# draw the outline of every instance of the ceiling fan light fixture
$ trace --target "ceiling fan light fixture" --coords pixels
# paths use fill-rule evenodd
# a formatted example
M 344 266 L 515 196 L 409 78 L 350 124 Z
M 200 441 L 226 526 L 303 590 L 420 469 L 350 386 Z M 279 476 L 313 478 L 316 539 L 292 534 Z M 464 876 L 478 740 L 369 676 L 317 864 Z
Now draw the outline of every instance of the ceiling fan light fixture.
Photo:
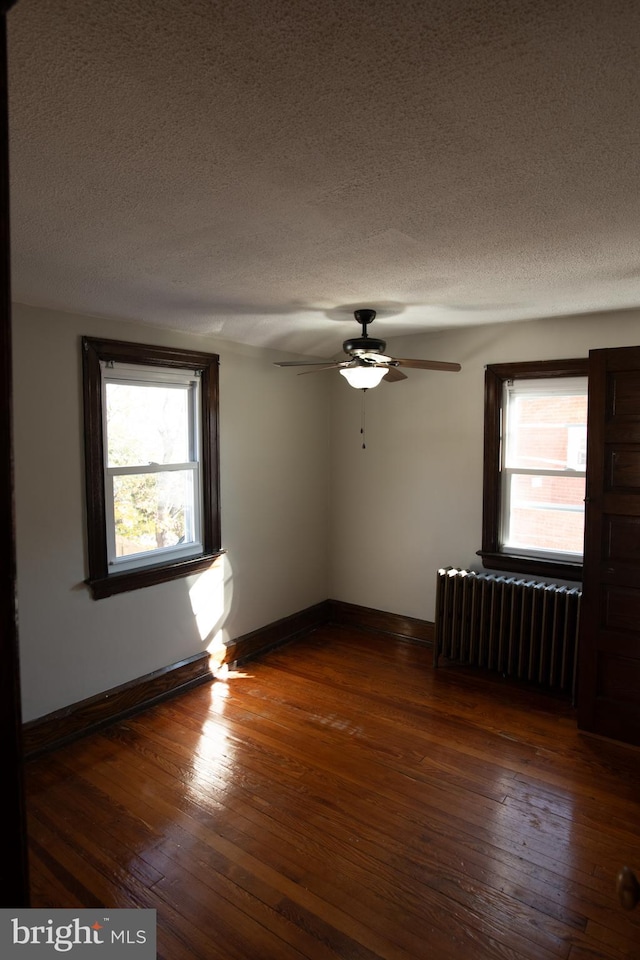
M 340 373 L 348 381 L 349 385 L 356 389 L 370 389 L 376 387 L 381 381 L 387 372 L 387 367 L 363 365 L 340 369 Z

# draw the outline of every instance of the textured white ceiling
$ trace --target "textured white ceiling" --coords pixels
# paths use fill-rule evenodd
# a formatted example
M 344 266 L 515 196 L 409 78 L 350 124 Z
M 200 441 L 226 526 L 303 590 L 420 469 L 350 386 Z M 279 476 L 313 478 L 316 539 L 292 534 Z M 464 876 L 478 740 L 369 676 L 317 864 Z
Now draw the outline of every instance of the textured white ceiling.
M 295 352 L 332 356 L 346 336 L 358 335 L 351 311 L 358 306 L 373 306 L 381 314 L 371 334 L 384 337 L 452 326 L 640 306 L 640 4 L 635 0 L 225 0 L 20 0 L 8 15 L 9 33 L 13 296 L 16 301 L 102 316 L 127 318 Z

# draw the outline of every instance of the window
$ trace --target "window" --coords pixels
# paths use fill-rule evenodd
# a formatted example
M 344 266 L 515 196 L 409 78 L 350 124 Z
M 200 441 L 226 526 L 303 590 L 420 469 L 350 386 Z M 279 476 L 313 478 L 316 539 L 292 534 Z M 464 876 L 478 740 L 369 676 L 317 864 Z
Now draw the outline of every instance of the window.
M 588 359 L 493 365 L 486 368 L 485 379 L 485 438 L 483 539 L 480 554 L 487 568 L 581 580 L 584 527 L 584 508 L 586 461 Z
M 218 470 L 218 355 L 83 337 L 83 351 L 86 484 L 89 572 L 88 583 L 95 599 L 184 576 L 204 568 L 221 552 Z

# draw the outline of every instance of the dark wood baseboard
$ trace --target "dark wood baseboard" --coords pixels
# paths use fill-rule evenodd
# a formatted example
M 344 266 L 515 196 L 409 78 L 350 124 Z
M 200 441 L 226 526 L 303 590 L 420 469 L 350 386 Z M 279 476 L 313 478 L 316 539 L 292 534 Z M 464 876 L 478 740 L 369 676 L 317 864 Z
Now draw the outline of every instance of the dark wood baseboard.
M 230 642 L 227 646 L 225 661 L 229 663 L 243 663 L 278 646 L 289 642 L 306 633 L 329 622 L 329 600 L 320 603 L 244 635 Z
M 141 710 L 145 709 L 162 700 L 187 690 L 212 678 L 208 652 L 204 652 L 154 672 L 29 722 L 23 725 L 24 758 L 29 759 Z
M 221 663 L 220 657 L 211 658 L 206 651 L 182 661 L 29 722 L 23 725 L 23 740 L 24 756 L 28 761 L 41 754 L 147 708 L 163 700 L 181 693 L 195 686 L 213 679 L 213 672 Z M 228 644 L 222 662 L 241 663 L 328 622 L 328 607 L 326 601 L 233 640 Z
M 337 625 L 352 628 L 366 629 L 380 633 L 385 633 L 408 640 L 429 644 L 433 644 L 435 626 L 433 622 L 408 617 L 340 601 L 329 600 L 329 621 Z
M 154 705 L 214 678 L 214 671 L 221 663 L 219 656 L 211 660 L 207 651 L 182 661 L 29 722 L 23 725 L 23 743 L 25 759 L 29 760 L 41 754 Z M 412 641 L 432 644 L 434 627 L 432 623 L 338 601 L 327 600 L 232 640 L 227 645 L 222 663 L 241 664 L 329 623 L 384 633 Z

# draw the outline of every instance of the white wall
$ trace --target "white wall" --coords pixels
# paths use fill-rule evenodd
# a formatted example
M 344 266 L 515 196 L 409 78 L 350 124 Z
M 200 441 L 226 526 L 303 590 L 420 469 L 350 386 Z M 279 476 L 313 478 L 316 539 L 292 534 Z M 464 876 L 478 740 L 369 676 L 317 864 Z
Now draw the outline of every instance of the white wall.
M 14 363 L 14 427 L 18 595 L 23 717 L 27 721 L 141 676 L 327 599 L 327 518 L 328 384 L 323 378 L 301 377 L 272 365 L 275 354 L 136 324 L 82 317 L 15 305 L 13 323 Z M 83 581 L 87 575 L 85 543 L 80 336 L 85 335 L 194 348 L 220 354 L 221 497 L 224 558 L 205 574 L 94 601 Z
M 14 306 L 14 399 L 19 629 L 24 720 L 33 719 L 265 625 L 329 597 L 398 614 L 434 620 L 435 572 L 442 565 L 479 565 L 482 507 L 483 404 L 484 367 L 488 363 L 587 356 L 590 348 L 640 344 L 640 311 L 479 327 L 388 341 L 391 354 L 459 361 L 464 369 L 456 374 L 409 370 L 406 382 L 383 384 L 366 394 L 366 450 L 361 450 L 361 395 L 338 376 L 301 377 L 271 365 L 276 354 L 151 327 Z M 80 335 L 108 337 L 208 350 L 221 355 L 221 479 L 223 544 L 229 553 L 207 574 L 94 601 L 86 586 Z
M 458 374 L 407 370 L 407 381 L 382 385 L 366 393 L 367 450 L 362 450 L 359 438 L 361 395 L 337 378 L 332 385 L 332 470 L 330 494 L 332 513 L 330 590 L 333 598 L 394 613 L 430 620 L 434 620 L 436 570 L 444 565 L 481 567 L 476 551 L 481 548 L 484 366 L 491 363 L 578 357 L 586 357 L 590 349 L 640 344 L 640 310 L 469 328 L 408 338 L 388 339 L 388 353 L 397 356 L 459 361 L 463 369 Z

